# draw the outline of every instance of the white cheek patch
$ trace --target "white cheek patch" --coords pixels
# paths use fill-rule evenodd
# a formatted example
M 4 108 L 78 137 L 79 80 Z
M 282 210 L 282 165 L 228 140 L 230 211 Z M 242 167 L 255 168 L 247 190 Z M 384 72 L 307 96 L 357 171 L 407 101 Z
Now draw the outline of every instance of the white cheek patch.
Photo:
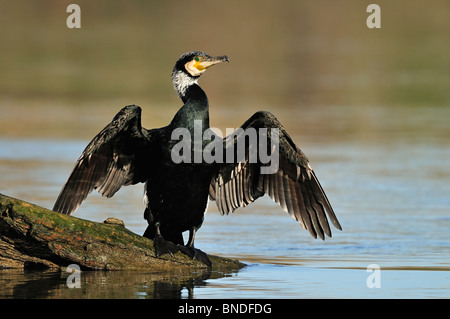
M 185 64 L 185 68 L 188 73 L 193 76 L 198 76 L 202 74 L 206 69 L 201 70 L 197 69 L 195 65 L 199 63 L 194 60 L 190 61 Z
M 184 72 L 183 71 L 179 71 L 172 75 L 173 84 L 176 91 L 179 96 L 182 97 L 186 94 L 187 89 L 192 85 L 197 83 L 198 79 L 199 78 L 193 78 L 189 76 Z

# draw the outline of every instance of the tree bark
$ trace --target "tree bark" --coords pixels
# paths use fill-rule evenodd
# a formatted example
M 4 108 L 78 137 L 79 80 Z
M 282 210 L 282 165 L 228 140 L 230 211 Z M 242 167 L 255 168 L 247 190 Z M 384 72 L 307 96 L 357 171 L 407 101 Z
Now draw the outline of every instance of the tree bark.
M 109 221 L 105 223 L 98 223 L 62 214 L 16 199 L 0 194 L 0 268 L 41 268 L 41 269 L 66 267 L 71 264 L 77 264 L 81 269 L 102 270 L 135 270 L 139 269 L 166 270 L 171 270 L 179 268 L 207 268 L 204 264 L 179 252 L 172 256 L 167 255 L 156 258 L 152 239 L 145 238 L 130 231 L 120 224 Z M 234 270 L 245 266 L 239 261 L 209 255 L 214 269 Z

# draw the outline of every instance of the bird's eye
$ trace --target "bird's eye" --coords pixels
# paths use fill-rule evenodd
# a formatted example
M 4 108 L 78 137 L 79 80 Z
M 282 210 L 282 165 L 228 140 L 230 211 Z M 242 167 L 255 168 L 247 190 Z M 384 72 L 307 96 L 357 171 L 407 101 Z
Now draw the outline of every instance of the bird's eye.
M 195 61 L 198 62 L 199 62 L 199 57 L 195 57 Z

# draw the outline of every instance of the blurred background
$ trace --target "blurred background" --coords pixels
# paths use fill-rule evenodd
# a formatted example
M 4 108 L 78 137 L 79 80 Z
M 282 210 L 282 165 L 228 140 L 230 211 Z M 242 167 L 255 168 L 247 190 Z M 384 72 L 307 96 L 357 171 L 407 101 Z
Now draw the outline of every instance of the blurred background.
M 212 125 L 234 128 L 259 109 L 269 109 L 283 119 L 283 110 L 320 111 L 322 107 L 354 106 L 357 118 L 351 125 L 366 128 L 372 116 L 365 116 L 367 107 L 384 106 L 407 109 L 431 106 L 449 107 L 450 101 L 450 80 L 449 1 L 432 0 L 425 6 L 419 1 L 377 1 L 381 8 L 382 29 L 369 29 L 366 25 L 368 1 L 288 1 L 234 1 L 220 2 L 200 0 L 194 2 L 182 1 L 76 1 L 81 9 L 81 29 L 68 29 L 66 7 L 74 1 L 51 0 L 33 1 L 2 1 L 0 5 L 0 135 L 5 136 L 38 136 L 91 138 L 93 132 L 98 131 L 97 118 L 105 124 L 121 106 L 134 103 L 144 107 L 144 123 L 148 127 L 166 124 L 181 104 L 173 91 L 170 76 L 174 63 L 184 51 L 202 50 L 214 55 L 228 54 L 231 62 L 207 73 L 200 82 L 208 94 L 211 104 Z M 242 116 L 232 116 L 234 112 L 243 112 Z M 321 130 L 327 130 L 328 125 L 322 125 Z
M 256 111 L 267 110 L 273 112 L 309 158 L 344 229 L 325 242 L 314 240 L 266 197 L 226 218 L 218 215 L 216 205 L 211 205 L 204 225 L 198 234 L 196 244 L 204 251 L 267 266 L 241 272 L 234 281 L 222 280 L 215 289 L 196 290 L 203 296 L 223 296 L 223 287 L 234 292 L 233 297 L 307 296 L 334 297 L 450 297 L 450 267 L 450 165 L 450 4 L 449 0 L 413 1 L 399 0 L 237 1 L 61 0 L 17 1 L 0 0 L 0 192 L 50 208 L 85 146 L 127 104 L 139 104 L 143 109 L 143 126 L 149 128 L 166 126 L 182 104 L 172 88 L 171 73 L 174 63 L 183 52 L 201 50 L 213 55 L 228 55 L 231 63 L 218 65 L 204 74 L 199 83 L 209 96 L 211 126 L 221 129 L 238 127 Z M 147 224 L 142 217 L 142 184 L 121 189 L 117 195 L 107 200 L 93 192 L 74 216 L 99 221 L 111 216 L 121 218 L 132 231 L 142 234 Z M 383 283 L 385 289 L 368 291 L 365 282 L 365 267 L 372 263 L 395 270 Z M 72 2 L 81 7 L 81 29 L 68 29 L 66 8 Z M 372 2 L 381 7 L 381 29 L 368 29 L 366 8 Z M 362 276 L 339 270 L 362 270 Z M 304 266 L 319 269 L 319 273 L 307 271 Z M 280 277 L 280 265 L 288 266 Z M 261 238 L 270 239 L 261 247 Z M 57 297 L 65 290 L 59 286 Z

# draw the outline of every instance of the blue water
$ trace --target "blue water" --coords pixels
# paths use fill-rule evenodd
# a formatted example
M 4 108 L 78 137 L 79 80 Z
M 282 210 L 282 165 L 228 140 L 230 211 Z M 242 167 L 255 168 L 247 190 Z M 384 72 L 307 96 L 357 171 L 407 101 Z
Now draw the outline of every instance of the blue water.
M 438 109 L 439 117 L 424 117 L 427 111 L 406 119 L 407 125 L 398 126 L 402 117 L 369 130 L 369 135 L 327 139 L 293 134 L 307 155 L 332 204 L 343 227 L 343 231 L 333 230 L 333 237 L 323 241 L 314 239 L 266 196 L 229 216 L 221 216 L 212 201 L 196 240 L 197 247 L 209 253 L 238 259 L 249 265 L 236 273 L 193 274 L 199 278 L 180 284 L 172 284 L 169 290 L 170 274 L 163 280 L 145 272 L 136 274 L 85 272 L 82 289 L 70 289 L 65 286 L 66 274 L 51 275 L 35 273 L 31 274 L 4 270 L 0 271 L 0 282 L 9 284 L 0 289 L 1 297 L 86 298 L 155 298 L 155 287 L 164 286 L 160 293 L 172 298 L 450 298 L 450 164 L 449 129 L 441 123 L 450 115 L 448 110 Z M 83 149 L 89 141 L 42 139 L 5 139 L 0 139 L 0 192 L 50 208 Z M 142 184 L 123 188 L 111 200 L 92 193 L 74 216 L 101 222 L 108 217 L 120 217 L 129 229 L 139 234 L 145 230 L 146 223 L 143 217 Z M 24 288 L 35 280 L 57 282 L 37 295 Z M 379 266 L 378 288 L 368 288 L 367 278 L 374 273 L 366 270 L 371 263 Z M 426 130 L 422 129 L 420 118 L 430 125 Z M 13 283 L 22 283 L 21 290 Z

